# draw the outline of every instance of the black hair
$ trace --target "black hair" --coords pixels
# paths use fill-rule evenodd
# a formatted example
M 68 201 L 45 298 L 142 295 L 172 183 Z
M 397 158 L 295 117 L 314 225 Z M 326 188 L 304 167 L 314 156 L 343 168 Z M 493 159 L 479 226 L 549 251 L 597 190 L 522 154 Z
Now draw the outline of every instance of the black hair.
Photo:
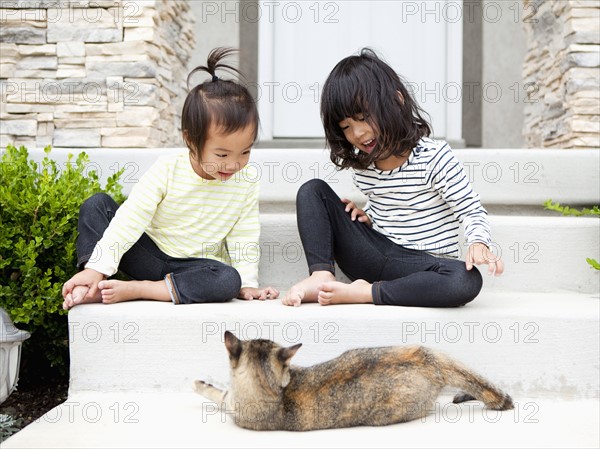
M 431 135 L 431 125 L 423 116 L 427 115 L 412 97 L 399 75 L 372 50 L 364 47 L 360 53 L 343 59 L 332 70 L 324 84 L 321 100 L 321 117 L 332 162 L 338 167 L 364 169 L 377 160 L 385 159 L 393 155 L 398 156 L 407 155 L 422 137 Z M 377 133 L 377 145 L 373 152 L 369 154 L 355 150 L 345 137 L 338 123 L 347 118 L 354 118 L 361 115 Z
M 254 141 L 258 135 L 259 123 L 258 111 L 254 100 L 247 88 L 236 81 L 221 79 L 216 74 L 216 70 L 224 70 L 234 74 L 241 75 L 238 69 L 222 62 L 223 59 L 237 52 L 236 49 L 220 47 L 212 50 L 208 56 L 206 66 L 199 66 L 192 70 L 187 79 L 188 90 L 190 85 L 190 78 L 197 72 L 207 72 L 211 78 L 192 88 L 189 92 L 185 100 L 182 112 L 181 127 L 186 144 L 195 156 L 200 159 L 202 149 L 206 141 L 209 127 L 213 124 L 219 127 L 226 133 L 234 132 L 249 126 L 255 126 Z

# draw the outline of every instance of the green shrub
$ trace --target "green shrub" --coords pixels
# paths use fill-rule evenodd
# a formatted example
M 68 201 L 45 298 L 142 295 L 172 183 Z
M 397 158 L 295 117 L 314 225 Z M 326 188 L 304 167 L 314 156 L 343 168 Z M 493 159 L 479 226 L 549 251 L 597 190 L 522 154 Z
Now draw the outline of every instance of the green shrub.
M 105 191 L 119 202 L 123 201 L 122 188 L 118 181 L 122 171 L 108 178 L 106 187 L 102 190 L 96 171 L 87 171 L 88 156 L 82 151 L 74 161 L 71 154 L 63 167 L 49 159 L 50 147 L 45 148 L 46 155 L 40 165 L 30 159 L 26 147 L 16 148 L 10 144 L 0 160 L 0 306 L 7 310 L 17 327 L 28 330 L 33 335 L 24 345 L 23 355 L 24 369 L 38 370 L 47 367 L 59 374 L 64 374 L 68 367 L 68 333 L 66 312 L 62 308 L 62 286 L 76 271 L 76 247 L 78 212 L 83 201 L 95 193 Z
M 547 200 L 544 204 L 545 209 L 552 210 L 558 212 L 565 216 L 600 216 L 600 209 L 598 206 L 594 206 L 590 209 L 591 208 L 584 208 L 580 210 L 568 206 L 564 206 L 557 202 L 555 203 L 551 200 Z M 586 261 L 590 267 L 596 270 L 600 270 L 600 263 L 594 259 L 590 258 L 586 258 Z

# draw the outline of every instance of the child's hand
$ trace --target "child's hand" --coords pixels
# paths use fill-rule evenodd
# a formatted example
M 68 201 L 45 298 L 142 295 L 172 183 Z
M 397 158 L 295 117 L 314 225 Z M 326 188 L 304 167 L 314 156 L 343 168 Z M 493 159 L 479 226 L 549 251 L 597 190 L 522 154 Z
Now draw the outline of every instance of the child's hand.
M 354 221 L 358 218 L 358 221 L 366 224 L 370 227 L 372 224 L 370 219 L 362 209 L 358 208 L 354 202 L 345 198 L 341 200 L 346 205 L 345 212 L 349 212 L 351 215 L 351 220 Z
M 62 286 L 62 294 L 65 301 L 63 304 L 63 308 L 68 309 L 86 300 L 91 301 L 98 298 L 100 294 L 98 288 L 98 283 L 105 279 L 105 275 L 95 270 L 87 268 L 76 274 Z
M 466 269 L 471 270 L 474 265 L 488 264 L 488 275 L 500 276 L 504 270 L 504 265 L 502 260 L 498 256 L 494 255 L 490 249 L 484 243 L 476 242 L 469 246 L 466 258 Z
M 246 287 L 241 288 L 238 297 L 240 299 L 250 300 L 257 299 L 263 300 L 268 299 L 274 299 L 278 298 L 279 294 L 278 290 L 270 286 L 263 289 L 256 288 Z
M 280 299 L 283 305 L 290 306 L 299 307 L 306 293 L 302 290 L 297 290 L 294 285 L 290 290 L 288 290 L 284 298 Z

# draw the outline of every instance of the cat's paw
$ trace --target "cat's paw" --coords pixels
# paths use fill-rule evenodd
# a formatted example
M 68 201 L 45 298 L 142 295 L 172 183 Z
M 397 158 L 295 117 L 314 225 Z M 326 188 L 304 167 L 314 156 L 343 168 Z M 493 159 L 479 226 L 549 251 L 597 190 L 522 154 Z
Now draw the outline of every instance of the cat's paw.
M 456 404 L 469 401 L 477 400 L 476 398 L 466 393 L 462 392 L 460 392 L 455 395 L 453 399 L 453 403 Z
M 195 380 L 193 383 L 193 388 L 196 393 L 202 394 L 210 387 L 212 387 L 212 385 L 205 382 L 201 380 Z

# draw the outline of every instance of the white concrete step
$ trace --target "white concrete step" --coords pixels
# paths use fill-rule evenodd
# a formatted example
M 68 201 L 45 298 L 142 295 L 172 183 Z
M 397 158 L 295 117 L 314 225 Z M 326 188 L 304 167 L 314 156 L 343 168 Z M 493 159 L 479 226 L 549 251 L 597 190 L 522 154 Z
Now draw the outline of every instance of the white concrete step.
M 493 212 L 491 219 L 495 248 L 507 265 L 507 275 L 487 283 L 493 289 L 520 291 L 552 291 L 557 288 L 587 293 L 599 292 L 599 273 L 590 269 L 585 260 L 588 256 L 600 261 L 600 220 L 594 217 L 578 218 L 544 214 L 542 203 L 549 198 L 572 206 L 600 204 L 600 150 L 520 150 L 460 149 L 455 153 L 463 163 L 476 191 L 480 193 L 483 204 Z M 324 178 L 338 194 L 362 202 L 365 198 L 353 187 L 349 171 L 337 171 L 329 160 L 327 151 L 316 149 L 271 148 L 253 150 L 251 162 L 257 169 L 261 182 L 262 257 L 261 264 L 261 280 L 285 289 L 307 273 L 297 230 L 294 205 L 297 190 L 304 182 L 314 178 Z M 160 155 L 186 150 L 182 148 L 140 149 L 121 149 L 100 148 L 86 150 L 90 157 L 89 170 L 96 170 L 103 180 L 120 169 L 126 170 L 121 179 L 126 193 Z M 62 165 L 71 151 L 57 148 L 50 155 Z M 39 161 L 43 156 L 42 149 L 32 149 L 31 156 Z M 497 215 L 498 211 L 507 211 L 512 215 Z
M 600 220 L 594 217 L 581 218 L 563 217 L 543 211 L 542 204 L 547 198 L 574 206 L 600 204 L 600 151 L 594 150 L 461 149 L 455 150 L 486 207 L 492 211 L 492 229 L 497 253 L 501 254 L 507 266 L 507 274 L 499 279 L 486 280 L 486 288 L 530 292 L 550 292 L 557 288 L 586 293 L 599 292 L 600 277 L 584 262 L 588 256 L 600 261 Z M 263 257 L 261 261 L 261 280 L 285 289 L 307 273 L 296 226 L 294 205 L 297 190 L 304 182 L 314 178 L 324 178 L 338 194 L 361 202 L 365 198 L 353 187 L 349 171 L 337 171 L 329 160 L 327 151 L 316 149 L 271 148 L 253 150 L 251 163 L 257 168 L 261 182 L 260 208 L 263 227 L 261 243 Z M 100 148 L 86 150 L 90 157 L 89 170 L 96 170 L 103 180 L 121 168 L 126 170 L 121 179 L 126 193 L 160 155 L 186 150 L 182 148 L 142 149 L 121 149 Z M 71 150 L 57 148 L 50 155 L 62 165 Z M 42 149 L 32 149 L 31 156 L 39 161 L 43 156 Z M 510 215 L 497 215 L 506 210 Z
M 522 149 L 455 149 L 455 153 L 458 159 L 463 162 L 467 175 L 480 195 L 484 206 L 501 205 L 541 206 L 549 198 L 572 206 L 600 204 L 600 150 Z M 319 178 L 327 180 L 339 194 L 358 200 L 365 198 L 354 189 L 349 171 L 337 171 L 330 161 L 327 150 L 303 148 L 263 148 L 253 150 L 250 163 L 257 168 L 261 182 L 261 204 L 294 202 L 297 189 L 309 179 Z M 132 186 L 159 156 L 187 150 L 183 148 L 146 148 L 142 149 L 92 148 L 84 150 L 90 157 L 89 170 L 95 170 L 103 181 L 120 169 L 126 170 L 121 178 L 125 193 L 129 192 Z M 79 153 L 73 149 L 54 148 L 50 156 L 62 165 L 66 161 L 68 153 Z M 42 149 L 29 149 L 32 158 L 39 161 L 44 155 Z
M 590 268 L 585 259 L 590 257 L 600 260 L 600 220 L 594 217 L 504 216 L 490 215 L 494 253 L 500 255 L 505 262 L 505 273 L 499 277 L 484 276 L 484 291 L 554 292 L 558 289 L 591 294 L 600 292 L 600 272 Z M 272 285 L 285 290 L 308 274 L 306 261 L 297 228 L 296 216 L 291 213 L 261 214 L 261 247 L 260 278 L 263 285 Z M 484 274 L 487 267 L 481 265 Z M 468 247 L 462 246 L 464 252 Z
M 422 344 L 442 350 L 473 368 L 517 397 L 599 398 L 599 302 L 597 296 L 563 292 L 547 293 L 486 292 L 466 307 L 447 309 L 435 309 L 364 305 L 321 306 L 317 304 L 305 304 L 298 308 L 282 306 L 278 300 L 265 302 L 235 300 L 231 303 L 176 306 L 168 303 L 141 301 L 110 305 L 92 304 L 75 307 L 69 314 L 71 365 L 70 395 L 86 392 L 188 392 L 194 378 L 225 382 L 228 378 L 228 358 L 223 342 L 223 332 L 230 329 L 242 339 L 269 338 L 288 346 L 302 341 L 303 346 L 293 360 L 296 364 L 305 366 L 331 359 L 349 348 L 413 344 Z
M 219 414 L 212 403 L 205 403 L 203 398 L 192 393 L 167 394 L 95 393 L 74 395 L 40 419 L 2 443 L 3 449 L 100 448 L 212 448 L 221 447 L 244 448 L 298 448 L 305 447 L 356 448 L 374 447 L 389 448 L 517 448 L 532 447 L 555 448 L 596 448 L 600 446 L 599 427 L 599 409 L 597 400 L 567 401 L 555 398 L 537 399 L 515 396 L 515 410 L 500 412 L 485 409 L 479 402 L 451 404 L 451 396 L 440 396 L 431 414 L 420 420 L 383 427 L 362 427 L 304 432 L 273 431 L 267 433 L 242 429 L 236 426 L 230 416 Z

